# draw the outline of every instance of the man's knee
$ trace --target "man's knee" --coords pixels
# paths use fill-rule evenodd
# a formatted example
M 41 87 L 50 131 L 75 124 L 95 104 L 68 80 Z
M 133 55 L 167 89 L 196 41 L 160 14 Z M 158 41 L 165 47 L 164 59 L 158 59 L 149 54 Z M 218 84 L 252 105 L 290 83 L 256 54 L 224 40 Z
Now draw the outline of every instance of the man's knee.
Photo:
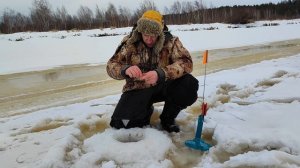
M 173 102 L 180 106 L 184 107 L 189 106 L 194 103 L 197 99 L 198 96 L 197 93 L 199 85 L 198 83 L 199 83 L 197 79 L 190 74 L 186 74 L 180 78 L 175 80 L 168 90 L 168 93 Z

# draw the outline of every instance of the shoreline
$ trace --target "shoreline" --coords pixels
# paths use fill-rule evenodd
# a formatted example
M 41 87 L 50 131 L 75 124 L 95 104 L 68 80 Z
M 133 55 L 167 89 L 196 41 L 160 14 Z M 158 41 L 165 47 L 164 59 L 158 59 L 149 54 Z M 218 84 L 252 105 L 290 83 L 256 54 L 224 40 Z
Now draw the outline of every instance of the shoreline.
M 0 75 L 0 80 L 1 94 L 0 101 L 0 117 L 4 117 L 28 113 L 48 108 L 76 103 L 84 102 L 110 95 L 121 93 L 122 87 L 125 81 L 119 81 L 109 78 L 106 72 L 106 65 L 102 65 L 92 66 L 88 64 L 83 64 L 79 65 L 71 65 L 44 70 L 18 73 L 4 75 Z M 246 46 L 233 48 L 217 49 L 209 51 L 209 57 L 207 69 L 207 73 L 211 73 L 223 70 L 236 68 L 250 64 L 256 63 L 267 60 L 291 56 L 300 53 L 300 39 L 295 39 L 293 40 L 281 41 L 264 44 Z M 195 76 L 203 75 L 202 52 L 200 51 L 191 53 L 194 63 L 194 69 L 192 73 Z

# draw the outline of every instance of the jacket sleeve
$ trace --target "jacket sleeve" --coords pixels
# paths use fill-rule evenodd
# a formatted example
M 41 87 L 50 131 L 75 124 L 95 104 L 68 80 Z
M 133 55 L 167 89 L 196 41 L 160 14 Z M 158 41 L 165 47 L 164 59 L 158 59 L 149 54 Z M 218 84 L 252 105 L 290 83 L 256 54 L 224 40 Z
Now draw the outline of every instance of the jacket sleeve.
M 188 73 L 191 73 L 193 69 L 193 62 L 190 54 L 186 48 L 184 48 L 181 42 L 178 37 L 175 37 L 175 39 L 172 39 L 173 45 L 171 51 L 171 55 L 169 59 L 171 59 L 170 65 L 166 65 L 168 66 L 162 68 L 165 73 L 165 76 L 166 80 L 170 79 L 172 79 L 170 80 L 179 78 L 184 75 Z
M 121 43 L 116 50 L 113 56 L 109 59 L 107 63 L 106 70 L 109 76 L 114 79 L 121 80 L 129 77 L 126 75 L 125 74 L 126 69 L 131 66 L 128 63 L 127 58 L 128 58 L 130 54 L 128 51 L 126 43 L 127 37 L 125 37 L 122 41 Z

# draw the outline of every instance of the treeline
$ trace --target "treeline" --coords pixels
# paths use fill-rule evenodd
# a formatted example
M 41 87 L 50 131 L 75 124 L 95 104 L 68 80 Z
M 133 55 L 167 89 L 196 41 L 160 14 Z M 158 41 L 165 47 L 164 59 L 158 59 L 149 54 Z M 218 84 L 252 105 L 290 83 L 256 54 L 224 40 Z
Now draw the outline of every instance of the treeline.
M 69 14 L 64 6 L 53 10 L 47 0 L 34 0 L 28 17 L 20 13 L 10 9 L 4 11 L 0 19 L 0 33 L 9 33 L 29 31 L 48 31 L 61 30 L 84 29 L 88 29 L 114 27 L 125 27 L 132 26 L 142 14 L 145 11 L 151 9 L 158 10 L 155 4 L 149 0 L 145 0 L 140 4 L 139 8 L 133 11 L 127 8 L 123 7 L 116 8 L 113 4 L 109 4 L 106 10 L 102 10 L 97 5 L 93 10 L 85 6 L 80 6 L 76 14 L 74 15 Z M 218 22 L 233 23 L 240 23 L 242 24 L 260 20 L 287 19 L 300 18 L 300 0 L 289 0 L 276 4 L 271 3 L 251 6 L 240 6 L 212 8 L 207 8 L 205 4 L 203 4 L 202 0 L 196 0 L 193 2 L 187 2 L 175 1 L 170 7 L 166 7 L 162 13 L 165 13 L 164 18 L 166 24 L 208 23 Z
M 164 16 L 165 21 L 169 24 L 196 23 L 213 23 L 217 22 L 237 24 L 244 24 L 260 20 L 290 19 L 300 18 L 300 0 L 287 0 L 276 4 L 271 3 L 258 5 L 248 6 L 238 6 L 228 7 L 230 6 L 215 8 L 207 8 L 200 3 L 196 2 L 193 4 L 189 3 L 185 3 L 185 8 L 181 4 L 177 2 L 173 4 L 170 9 L 170 14 Z

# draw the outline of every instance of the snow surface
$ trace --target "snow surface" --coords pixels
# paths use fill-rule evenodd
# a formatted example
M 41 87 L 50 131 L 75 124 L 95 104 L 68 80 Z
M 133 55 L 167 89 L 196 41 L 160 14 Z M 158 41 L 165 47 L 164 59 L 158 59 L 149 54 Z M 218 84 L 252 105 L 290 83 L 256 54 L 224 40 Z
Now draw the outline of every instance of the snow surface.
M 207 75 L 205 96 L 210 108 L 204 122 L 203 135 L 206 141 L 214 146 L 207 152 L 195 152 L 181 145 L 186 140 L 191 139 L 193 135 L 186 137 L 189 129 L 195 127 L 196 116 L 192 110 L 200 107 L 200 101 L 181 112 L 177 119 L 180 124 L 182 132 L 175 134 L 168 134 L 157 127 L 141 129 L 137 128 L 126 130 L 116 130 L 108 127 L 109 120 L 121 94 L 106 97 L 82 103 L 46 109 L 27 114 L 0 118 L 0 157 L 1 167 L 13 168 L 18 167 L 62 168 L 67 167 L 101 167 L 105 168 L 130 167 L 165 168 L 172 167 L 176 161 L 187 160 L 186 164 L 195 157 L 192 167 L 300 167 L 300 110 L 300 54 L 289 57 L 273 60 L 265 61 L 235 69 L 222 71 Z M 32 69 L 47 68 L 60 65 L 76 63 L 103 63 L 109 58 L 114 48 L 123 36 L 92 38 L 87 36 L 100 30 L 82 31 L 80 37 L 75 37 L 70 33 L 64 32 L 42 33 L 21 33 L 0 36 L 1 50 L 1 73 L 5 73 Z M 284 24 L 290 22 L 299 22 L 299 20 L 292 21 L 279 21 L 281 26 L 273 27 L 264 27 L 228 29 L 226 25 L 218 24 L 219 30 L 191 32 L 177 30 L 189 29 L 208 25 L 171 26 L 173 33 L 181 37 L 189 50 L 197 50 L 230 47 L 252 44 L 260 44 L 272 41 L 299 38 L 299 24 Z M 203 76 L 197 76 L 200 83 L 198 95 L 202 95 L 203 89 Z M 19 42 L 7 40 L 21 37 L 32 37 Z M 184 155 L 176 156 L 180 147 L 185 151 Z M 163 106 L 155 106 L 155 112 L 160 113 Z M 125 32 L 130 29 L 116 29 L 108 31 Z M 228 103 L 221 103 L 224 97 L 229 97 Z M 189 41 L 200 41 L 198 47 Z M 61 35 L 68 37 L 64 39 L 55 39 Z M 262 38 L 260 33 L 266 33 Z M 80 53 L 86 53 L 84 58 Z M 48 37 L 41 37 L 43 34 Z
M 84 64 L 106 64 L 107 60 L 112 56 L 116 48 L 124 36 L 131 31 L 131 27 L 117 29 L 100 29 L 81 31 L 38 32 L 27 32 L 4 35 L 0 35 L 0 75 L 5 74 L 28 71 L 46 69 L 63 65 Z M 186 48 L 191 52 L 195 51 L 234 47 L 266 43 L 276 41 L 300 38 L 300 19 L 294 20 L 268 21 L 252 23 L 247 25 L 233 25 L 216 23 L 212 24 L 178 25 L 169 26 L 171 33 L 179 37 Z M 105 34 L 115 34 L 115 36 L 96 37 Z M 262 26 L 265 24 L 279 24 L 279 26 Z M 188 31 L 192 29 L 199 31 Z M 206 30 L 211 28 L 215 30 Z

